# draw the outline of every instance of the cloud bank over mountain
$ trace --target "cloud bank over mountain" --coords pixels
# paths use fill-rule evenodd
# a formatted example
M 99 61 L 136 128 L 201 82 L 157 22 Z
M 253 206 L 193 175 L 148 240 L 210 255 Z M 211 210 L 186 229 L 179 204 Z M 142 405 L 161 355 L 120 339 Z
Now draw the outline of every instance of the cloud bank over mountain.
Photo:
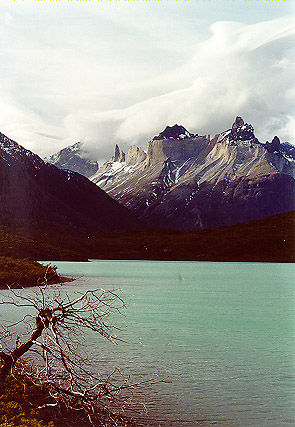
M 139 24 L 133 23 L 134 9 L 130 15 L 123 14 L 121 19 L 107 11 L 88 16 L 81 28 L 89 30 L 75 40 L 70 36 L 79 30 L 74 8 L 63 30 L 54 35 L 52 41 L 42 33 L 38 39 L 33 37 L 38 28 L 34 25 L 31 39 L 26 28 L 21 28 L 19 17 L 7 12 L 3 19 L 2 38 L 5 42 L 14 29 L 27 34 L 22 42 L 12 38 L 5 46 L 2 60 L 9 64 L 2 74 L 0 129 L 11 137 L 17 138 L 28 148 L 44 156 L 78 141 L 85 141 L 85 147 L 101 161 L 109 157 L 115 143 L 119 143 L 123 149 L 132 144 L 146 146 L 146 141 L 162 130 L 166 125 L 181 124 L 193 132 L 213 134 L 231 125 L 235 116 L 240 115 L 254 125 L 257 137 L 262 141 L 272 138 L 275 133 L 283 140 L 295 142 L 294 73 L 295 65 L 294 42 L 295 31 L 294 18 L 282 17 L 262 22 L 244 24 L 236 21 L 217 21 L 213 23 L 185 21 L 187 17 L 180 17 L 178 22 L 167 13 L 167 18 L 156 19 L 152 14 L 148 15 L 146 27 L 156 25 L 151 30 L 162 32 L 170 29 L 168 42 L 153 39 L 153 31 L 144 36 Z M 55 24 L 57 28 L 64 16 L 60 7 Z M 40 21 L 45 20 L 44 15 L 40 15 Z M 54 43 L 59 35 L 60 43 Z M 170 35 L 174 28 L 177 34 Z
M 99 148 L 101 155 L 107 155 L 110 143 L 117 141 L 123 146 L 132 143 L 141 144 L 168 125 L 180 123 L 190 130 L 202 133 L 220 131 L 226 122 L 230 126 L 233 118 L 238 112 L 255 124 L 256 134 L 263 140 L 270 139 L 274 132 L 280 134 L 280 138 L 294 140 L 294 106 L 293 102 L 295 61 L 290 59 L 294 34 L 291 18 L 285 18 L 249 26 L 230 22 L 219 22 L 211 26 L 212 35 L 206 40 L 197 44 L 194 56 L 185 64 L 178 69 L 159 77 L 148 84 L 153 87 L 155 95 L 162 86 L 170 86 L 165 94 L 151 96 L 145 100 L 123 109 L 104 112 L 75 113 L 67 117 L 65 123 L 67 128 L 72 130 L 74 135 L 82 135 L 87 145 L 95 150 L 96 144 L 101 141 Z M 268 36 L 268 27 L 272 27 L 272 37 Z

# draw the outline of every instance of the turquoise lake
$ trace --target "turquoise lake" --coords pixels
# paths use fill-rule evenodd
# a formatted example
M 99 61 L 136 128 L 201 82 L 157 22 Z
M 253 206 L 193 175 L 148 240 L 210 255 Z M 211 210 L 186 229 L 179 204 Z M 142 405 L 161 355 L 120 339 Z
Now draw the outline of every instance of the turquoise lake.
M 89 339 L 89 351 L 95 353 L 99 364 L 106 370 L 118 366 L 135 381 L 150 378 L 155 375 L 170 382 L 156 384 L 146 387 L 144 401 L 149 414 L 140 414 L 147 419 L 141 425 L 182 426 L 213 425 L 270 426 L 295 425 L 295 271 L 293 264 L 180 262 L 123 261 L 94 261 L 86 263 L 72 262 L 54 262 L 61 274 L 78 277 L 75 281 L 62 286 L 67 292 L 102 287 L 106 289 L 120 288 L 127 307 L 124 319 L 118 319 L 118 323 L 122 328 L 121 337 L 127 341 L 115 346 L 99 337 Z

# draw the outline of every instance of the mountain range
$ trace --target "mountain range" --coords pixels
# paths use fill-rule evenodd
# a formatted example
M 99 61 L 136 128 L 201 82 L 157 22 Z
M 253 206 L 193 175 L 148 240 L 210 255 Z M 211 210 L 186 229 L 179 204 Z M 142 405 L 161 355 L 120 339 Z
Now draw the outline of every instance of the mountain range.
M 0 241 L 1 253 L 7 256 L 28 257 L 35 259 L 66 259 L 85 260 L 89 258 L 126 259 L 188 259 L 193 260 L 294 262 L 294 189 L 295 147 L 288 143 L 281 143 L 278 137 L 274 137 L 271 142 L 262 143 L 255 137 L 253 127 L 238 116 L 231 128 L 215 136 L 191 134 L 182 126 L 168 126 L 160 133 L 149 141 L 146 153 L 142 148 L 131 146 L 126 154 L 116 144 L 113 157 L 99 168 L 95 159 L 88 157 L 84 144 L 77 143 L 52 156 L 50 161 L 58 164 L 59 168 L 28 150 L 0 133 Z M 91 180 L 67 168 L 75 163 Z M 247 221 L 263 217 L 258 221 Z
M 74 153 L 79 162 L 80 171 L 84 160 L 85 175 L 118 202 L 126 207 L 143 223 L 151 227 L 165 227 L 182 230 L 190 230 L 242 223 L 271 215 L 290 211 L 295 208 L 295 147 L 288 143 L 281 143 L 276 135 L 271 142 L 262 143 L 255 137 L 253 126 L 244 122 L 241 117 L 236 117 L 232 127 L 211 138 L 209 134 L 202 136 L 188 132 L 182 125 L 167 126 L 163 131 L 148 142 L 146 152 L 133 144 L 125 154 L 116 144 L 113 157 L 92 174 L 94 167 L 88 167 L 90 160 L 81 154 L 79 145 L 73 145 L 51 157 L 50 161 L 62 168 L 71 168 Z M 62 158 L 62 165 L 56 160 Z M 93 166 L 96 159 L 91 159 Z
M 101 230 L 111 230 L 137 226 L 138 220 L 124 207 L 114 200 L 96 185 L 80 174 L 67 170 L 62 170 L 43 160 L 38 156 L 4 135 L 0 133 L 0 226 L 19 227 L 30 230 L 36 222 L 44 221 L 54 224 L 62 224 L 77 230 L 89 233 Z

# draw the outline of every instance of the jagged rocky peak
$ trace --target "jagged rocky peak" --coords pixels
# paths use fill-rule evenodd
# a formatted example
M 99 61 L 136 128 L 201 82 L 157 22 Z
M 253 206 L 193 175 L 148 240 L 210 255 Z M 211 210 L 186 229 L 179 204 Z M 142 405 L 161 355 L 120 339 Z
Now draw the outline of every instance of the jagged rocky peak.
M 267 140 L 266 144 L 266 148 L 270 153 L 279 152 L 280 150 L 281 145 L 280 140 L 278 137 L 279 136 L 275 136 L 270 144 Z
M 241 127 L 245 124 L 243 118 L 239 116 L 237 116 L 234 123 L 233 122 L 232 129 L 236 129 Z
M 119 162 L 121 163 L 125 161 L 125 153 L 121 150 L 117 144 L 116 144 L 115 148 L 114 155 L 111 160 L 111 161 L 115 162 Z
M 189 132 L 182 126 L 176 124 L 172 127 L 168 126 L 161 132 L 156 136 L 152 139 L 154 140 L 173 139 L 179 140 L 192 137 L 195 135 Z
M 254 129 L 252 125 L 250 124 L 245 123 L 243 119 L 241 117 L 237 116 L 234 123 L 233 123 L 229 137 L 230 140 L 235 141 L 243 141 L 252 140 L 254 143 L 254 140 L 258 142 L 254 134 Z
M 126 156 L 126 164 L 128 165 L 132 165 L 137 164 L 145 160 L 147 155 L 146 155 L 145 151 L 138 147 L 134 145 L 129 148 L 127 153 Z

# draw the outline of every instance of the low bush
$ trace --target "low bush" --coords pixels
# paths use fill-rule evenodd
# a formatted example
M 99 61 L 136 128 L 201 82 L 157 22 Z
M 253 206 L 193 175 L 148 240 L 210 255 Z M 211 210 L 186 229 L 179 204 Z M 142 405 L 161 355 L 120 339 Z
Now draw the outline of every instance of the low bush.
M 48 283 L 56 283 L 62 279 L 58 274 L 55 266 L 41 264 L 36 261 L 25 259 L 12 259 L 14 258 L 0 256 L 0 288 L 15 287 L 26 287 L 33 286 L 37 284 L 43 284 L 45 280 Z

